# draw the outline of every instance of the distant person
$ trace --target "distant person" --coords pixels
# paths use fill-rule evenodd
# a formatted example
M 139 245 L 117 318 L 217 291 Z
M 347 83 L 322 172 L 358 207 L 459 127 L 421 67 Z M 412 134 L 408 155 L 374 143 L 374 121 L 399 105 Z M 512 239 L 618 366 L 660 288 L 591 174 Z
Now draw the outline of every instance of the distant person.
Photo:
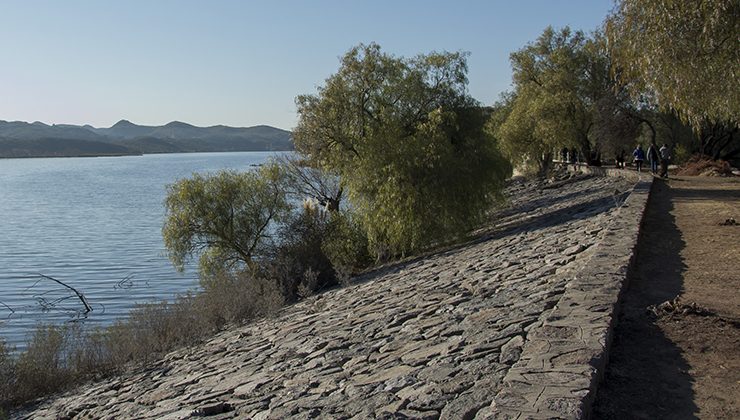
M 661 162 L 661 171 L 660 176 L 666 178 L 668 177 L 668 166 L 670 162 L 671 158 L 671 151 L 667 144 L 664 144 L 659 150 Z
M 659 150 L 655 143 L 651 143 L 647 151 L 647 158 L 650 164 L 652 174 L 655 175 L 658 173 L 658 164 L 660 160 Z
M 571 163 L 575 165 L 576 164 L 578 163 L 578 159 L 577 152 L 575 148 L 572 148 L 571 150 L 570 159 Z
M 634 162 L 636 166 L 638 172 L 641 172 L 642 164 L 645 159 L 645 153 L 641 145 L 638 145 L 636 149 L 633 152 Z
M 626 153 L 624 149 L 622 149 L 615 155 L 616 167 L 619 168 L 624 169 L 625 167 L 625 157 Z

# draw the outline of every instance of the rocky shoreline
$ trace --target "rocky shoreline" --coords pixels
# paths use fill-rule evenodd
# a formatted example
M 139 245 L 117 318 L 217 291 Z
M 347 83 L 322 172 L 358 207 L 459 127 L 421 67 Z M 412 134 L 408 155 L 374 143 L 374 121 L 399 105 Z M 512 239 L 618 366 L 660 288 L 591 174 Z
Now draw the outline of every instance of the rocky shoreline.
M 354 284 L 318 295 L 282 310 L 275 317 L 225 331 L 198 347 L 179 350 L 143 369 L 95 383 L 38 404 L 33 410 L 12 414 L 18 418 L 141 418 L 174 419 L 202 416 L 213 418 L 453 418 L 582 417 L 587 415 L 608 340 L 616 303 L 631 257 L 647 195 L 642 182 L 616 177 L 578 175 L 547 184 L 519 181 L 510 186 L 511 207 L 498 212 L 493 225 L 481 231 L 474 241 L 428 256 L 389 266 L 354 279 Z

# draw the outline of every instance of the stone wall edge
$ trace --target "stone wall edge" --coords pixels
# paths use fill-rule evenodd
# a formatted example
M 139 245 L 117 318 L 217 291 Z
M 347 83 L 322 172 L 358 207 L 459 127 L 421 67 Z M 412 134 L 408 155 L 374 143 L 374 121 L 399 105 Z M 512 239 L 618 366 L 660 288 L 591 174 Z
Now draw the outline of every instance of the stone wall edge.
M 621 177 L 634 182 L 632 191 L 619 209 L 619 217 L 606 228 L 605 236 L 596 246 L 588 267 L 569 282 L 557 305 L 542 317 L 541 324 L 529 332 L 520 358 L 504 379 L 504 388 L 496 395 L 492 404 L 496 418 L 544 418 L 590 419 L 594 400 L 607 365 L 622 297 L 635 262 L 637 246 L 653 184 L 653 175 L 628 170 L 574 165 L 568 165 L 568 171 L 610 177 Z M 522 377 L 537 378 L 523 384 Z M 544 355 L 542 348 L 550 349 Z

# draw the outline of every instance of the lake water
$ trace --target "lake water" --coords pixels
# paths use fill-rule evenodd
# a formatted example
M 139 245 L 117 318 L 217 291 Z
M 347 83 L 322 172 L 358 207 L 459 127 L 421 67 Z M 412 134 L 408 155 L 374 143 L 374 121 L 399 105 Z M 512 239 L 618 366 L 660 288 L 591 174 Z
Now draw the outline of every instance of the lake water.
M 194 172 L 211 172 L 223 169 L 248 170 L 274 156 L 275 152 L 240 152 L 145 155 L 141 156 L 84 158 L 0 159 L 0 334 L 8 344 L 22 347 L 28 334 L 38 322 L 66 322 L 78 315 L 82 304 L 72 291 L 40 275 L 53 277 L 82 292 L 92 308 L 85 322 L 94 325 L 104 325 L 127 314 L 136 304 L 155 300 L 172 299 L 175 295 L 197 287 L 198 281 L 194 267 L 190 266 L 182 273 L 177 273 L 166 257 L 161 235 L 164 213 L 165 186 Z

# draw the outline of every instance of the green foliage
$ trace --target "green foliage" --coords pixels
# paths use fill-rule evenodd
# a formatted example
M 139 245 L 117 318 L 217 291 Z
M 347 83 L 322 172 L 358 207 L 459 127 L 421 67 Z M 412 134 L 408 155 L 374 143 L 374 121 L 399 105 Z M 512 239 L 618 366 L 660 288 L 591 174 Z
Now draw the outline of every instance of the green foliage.
M 421 248 L 433 242 L 461 234 L 480 221 L 493 200 L 510 168 L 496 148 L 495 141 L 483 131 L 485 119 L 479 105 L 466 94 L 467 64 L 463 53 L 433 53 L 409 59 L 398 58 L 382 53 L 379 46 L 373 44 L 354 47 L 343 58 L 339 71 L 327 79 L 316 95 L 302 95 L 296 99 L 300 121 L 294 132 L 295 147 L 315 166 L 340 177 L 343 186 L 347 187 L 353 209 L 367 232 L 370 243 L 374 248 L 390 247 L 390 252 L 405 252 Z
M 367 267 L 372 263 L 372 259 L 368 251 L 368 239 L 364 230 L 349 211 L 331 213 L 327 226 L 326 237 L 322 245 L 322 250 L 330 261 L 336 272 L 340 275 L 347 276 L 355 272 Z
M 493 116 L 498 119 L 489 123 L 489 130 L 496 138 L 500 139 L 501 150 L 513 164 L 521 169 L 526 168 L 537 167 L 537 171 L 542 170 L 540 158 L 551 148 L 535 135 L 537 122 L 533 115 L 528 107 L 530 103 L 527 97 L 521 98 L 517 95 L 507 98 L 505 102 L 496 104 Z M 526 96 L 528 92 L 520 92 Z
M 552 152 L 564 148 L 577 148 L 590 162 L 592 150 L 610 156 L 620 150 L 632 148 L 641 133 L 647 133 L 646 143 L 656 140 L 661 120 L 655 108 L 643 97 L 634 97 L 629 94 L 628 87 L 614 81 L 615 70 L 608 39 L 603 33 L 597 32 L 589 36 L 567 27 L 557 31 L 549 27 L 533 42 L 511 55 L 515 90 L 494 107 L 501 111 L 493 114 L 488 130 L 499 139 L 502 148 L 510 159 L 518 165 L 536 169 L 540 174 L 547 169 Z
M 162 232 L 169 258 L 178 269 L 182 269 L 188 258 L 199 255 L 201 274 L 212 275 L 219 272 L 236 270 L 253 265 L 255 258 L 264 254 L 269 246 L 274 226 L 288 218 L 289 210 L 283 183 L 284 177 L 282 169 L 277 164 L 268 164 L 253 172 L 223 171 L 208 175 L 194 174 L 192 178 L 183 179 L 168 187 L 168 193 L 165 201 L 166 219 Z
M 680 144 L 674 148 L 673 152 L 673 156 L 672 163 L 680 165 L 688 161 L 692 154 L 684 145 Z
M 200 259 L 201 283 L 207 293 L 211 279 L 220 279 L 246 271 L 262 279 L 269 279 L 286 300 L 299 298 L 298 287 L 307 293 L 335 285 L 337 281 L 335 269 L 322 247 L 329 236 L 339 242 L 348 240 L 338 236 L 350 231 L 337 230 L 328 235 L 330 213 L 337 213 L 342 194 L 337 177 L 317 169 L 304 166 L 296 160 L 287 159 L 266 165 L 255 172 L 240 173 L 225 171 L 210 175 L 195 174 L 192 178 L 181 180 L 169 187 L 166 203 L 167 213 L 163 234 L 171 260 L 181 269 L 186 259 L 198 255 Z M 293 205 L 299 197 L 312 196 L 301 211 Z M 351 267 L 363 265 L 364 261 L 341 261 Z M 314 200 L 323 200 L 324 206 L 334 211 L 328 212 Z M 149 346 L 156 349 L 156 342 Z M 161 342 L 170 343 L 164 337 Z
M 618 66 L 615 73 L 635 97 L 647 97 L 657 102 L 662 108 L 676 110 L 697 129 L 707 120 L 740 123 L 740 37 L 740 4 L 735 0 L 708 0 L 700 2 L 665 0 L 621 0 L 607 21 L 606 28 L 611 48 L 611 53 Z
M 579 147 L 585 154 L 590 150 L 591 144 L 589 133 L 593 126 L 596 101 L 609 90 L 606 63 L 598 48 L 580 31 L 573 32 L 567 27 L 557 32 L 548 26 L 536 41 L 511 54 L 515 92 L 497 106 L 505 111 L 506 118 L 500 118 L 489 125 L 489 129 L 500 142 L 502 148 L 510 159 L 517 164 L 536 164 L 542 170 L 546 169 L 552 151 L 564 147 Z
M 535 128 L 535 136 L 550 144 L 577 146 L 579 136 L 583 137 L 590 122 L 588 108 L 591 96 L 588 88 L 592 82 L 588 79 L 589 55 L 586 47 L 588 39 L 581 31 L 572 32 L 568 26 L 558 31 L 548 26 L 535 42 L 511 54 L 513 77 L 518 94 L 518 100 L 525 101 L 534 107 L 531 113 L 537 121 Z

